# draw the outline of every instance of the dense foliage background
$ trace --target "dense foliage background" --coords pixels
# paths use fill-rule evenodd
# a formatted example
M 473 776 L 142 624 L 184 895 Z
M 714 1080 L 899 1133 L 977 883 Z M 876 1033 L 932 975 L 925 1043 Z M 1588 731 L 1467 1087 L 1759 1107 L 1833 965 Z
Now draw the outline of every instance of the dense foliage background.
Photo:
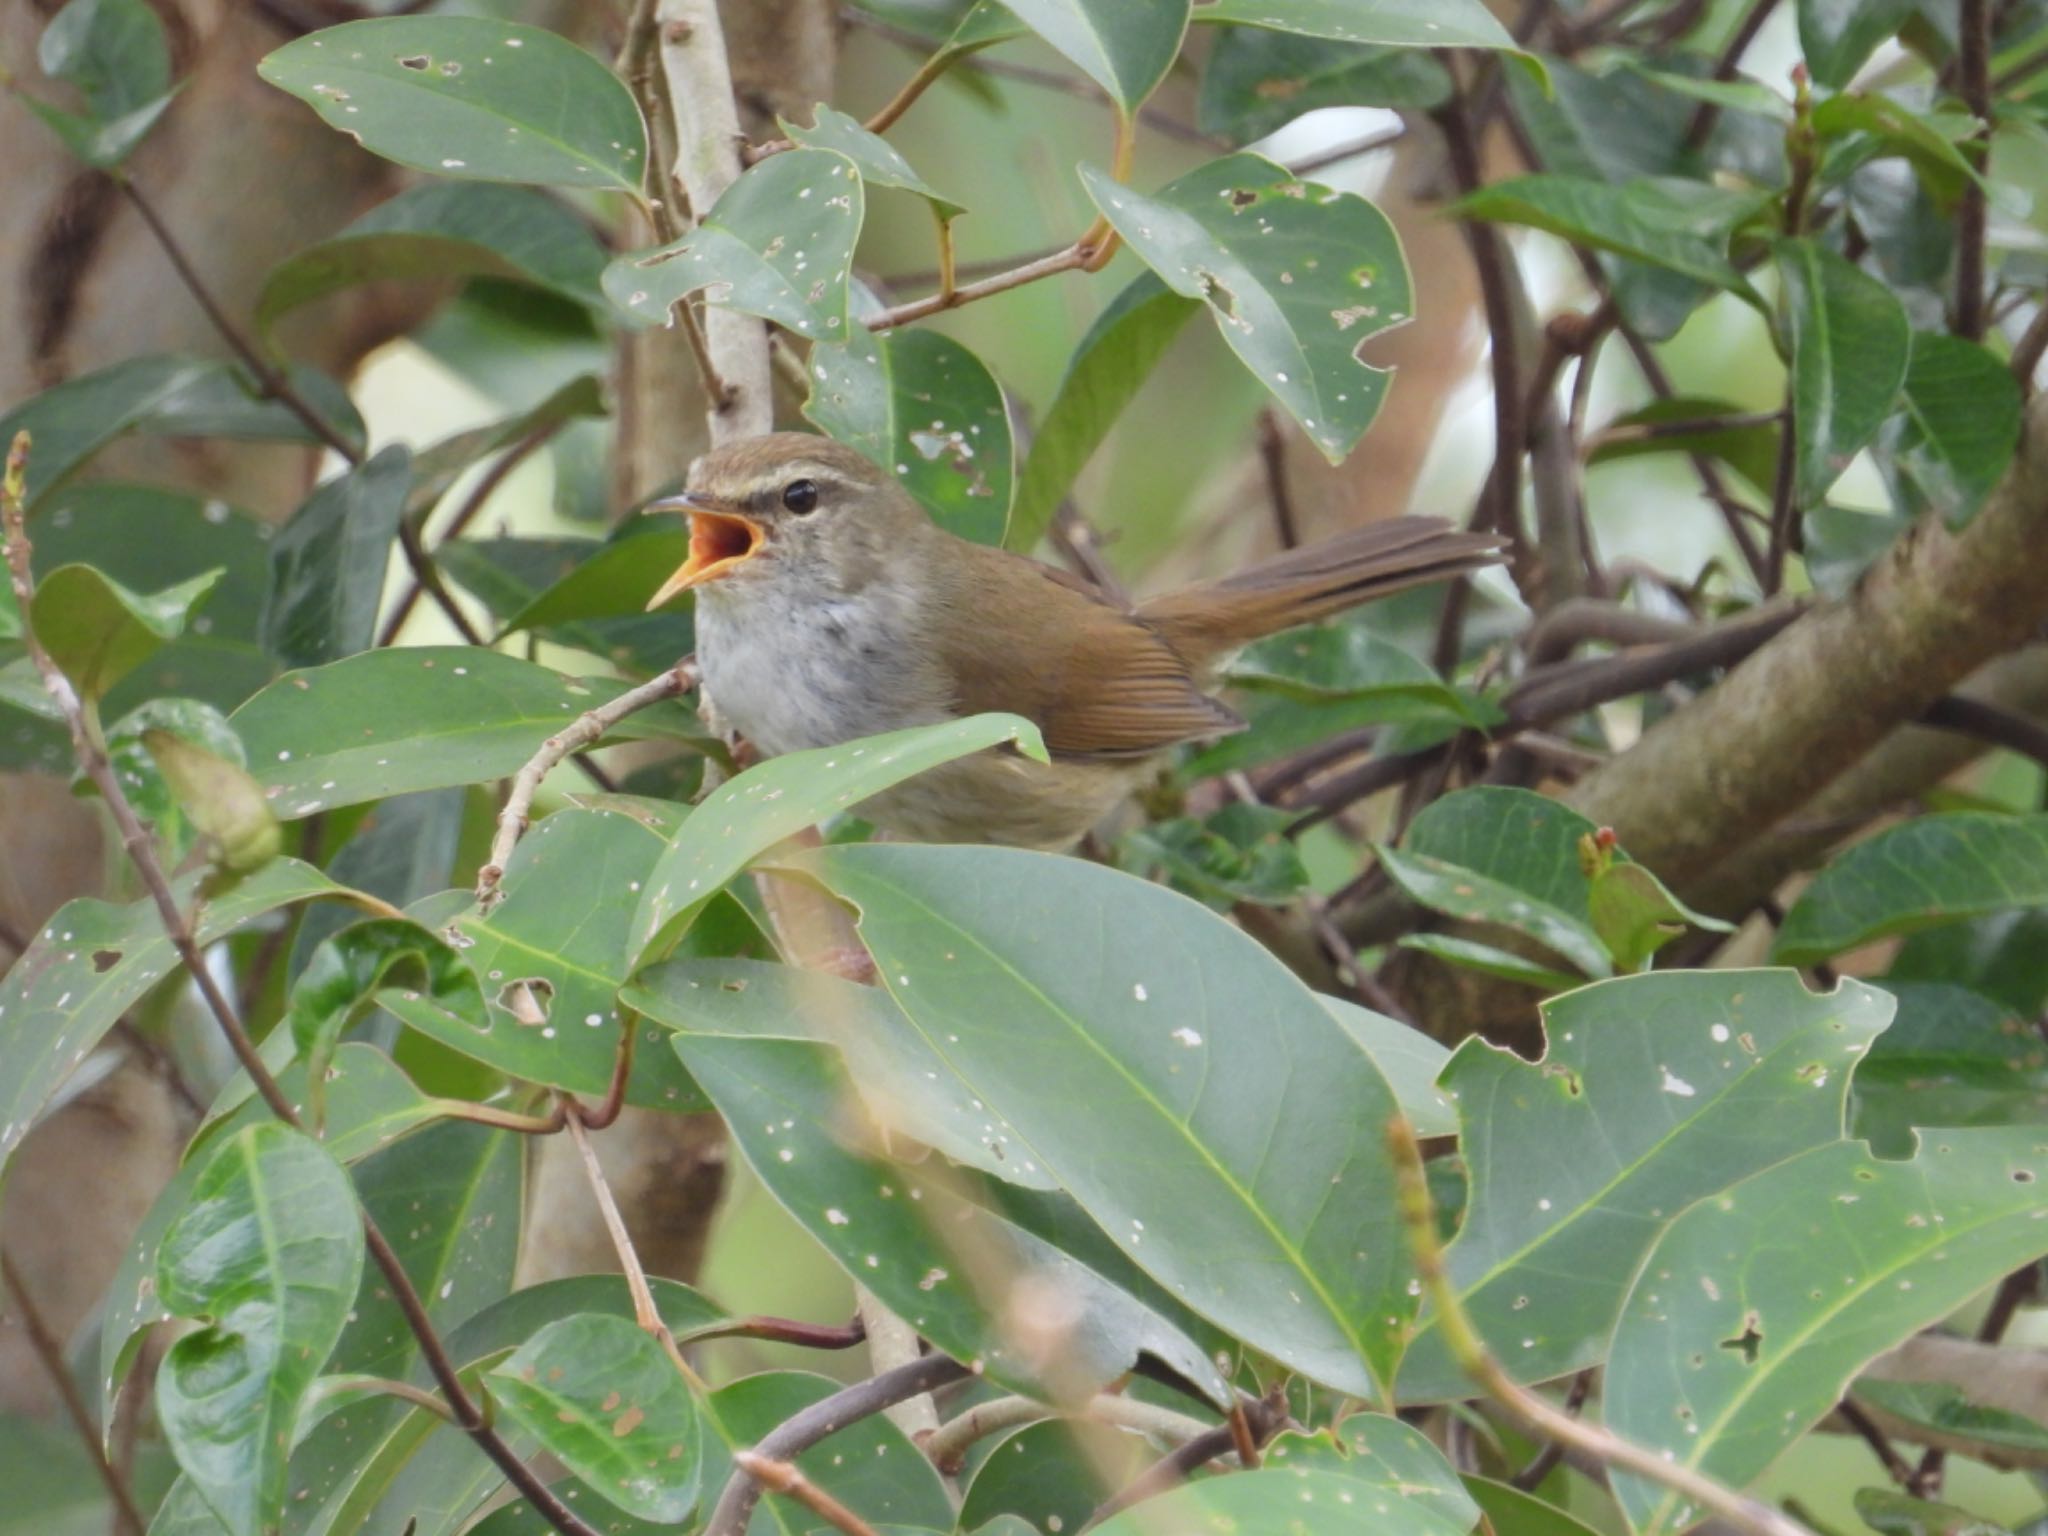
M 0 590 L 0 1487 L 0 1532 L 450 1532 L 1527 1533 L 2048 1531 L 2048 1355 L 2036 1312 L 2048 1235 L 2048 724 L 2048 417 L 2032 403 L 2048 330 L 2048 4 L 2009 0 L 622 0 L 618 5 L 38 0 L 7 15 L 5 276 L 19 313 L 0 341 L 7 586 Z M 955 532 L 1147 591 L 1410 508 L 1500 532 L 1506 567 L 1250 646 L 1228 676 L 1248 731 L 1184 752 L 1076 857 L 877 842 L 849 806 L 972 751 L 1043 752 L 1030 721 L 993 715 L 740 770 L 695 716 L 688 611 L 643 612 L 688 539 L 654 501 L 708 444 L 804 423 L 868 454 Z

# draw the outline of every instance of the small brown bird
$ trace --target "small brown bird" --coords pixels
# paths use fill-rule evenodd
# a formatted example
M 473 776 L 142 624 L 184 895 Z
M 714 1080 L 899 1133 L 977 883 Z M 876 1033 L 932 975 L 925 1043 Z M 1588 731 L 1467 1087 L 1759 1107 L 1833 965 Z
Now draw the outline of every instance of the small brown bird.
M 1123 607 L 1075 576 L 944 532 L 884 471 L 853 450 L 809 433 L 777 433 L 717 448 L 695 462 L 684 493 L 656 506 L 691 513 L 690 555 L 648 605 L 697 589 L 696 633 L 704 696 L 713 722 L 768 757 L 993 710 L 1019 714 L 1040 727 L 1051 764 L 993 750 L 934 769 L 858 807 L 877 826 L 920 841 L 983 841 L 1055 850 L 1073 845 L 1145 776 L 1153 759 L 1170 747 L 1243 729 L 1243 719 L 1208 693 L 1229 656 L 1249 641 L 1415 585 L 1469 572 L 1499 560 L 1498 540 L 1423 517 L 1383 521 L 1277 557 L 1234 575 Z

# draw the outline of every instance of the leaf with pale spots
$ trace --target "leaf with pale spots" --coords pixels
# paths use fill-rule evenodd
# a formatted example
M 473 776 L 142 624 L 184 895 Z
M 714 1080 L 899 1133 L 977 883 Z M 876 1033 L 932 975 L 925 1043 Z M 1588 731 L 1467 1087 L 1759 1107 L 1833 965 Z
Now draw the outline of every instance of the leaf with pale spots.
M 1403 1511 L 1404 1524 L 1386 1526 L 1374 1507 L 1391 1508 L 1393 1497 L 1340 1472 L 1323 1468 L 1263 1467 L 1255 1471 L 1204 1479 L 1145 1500 L 1092 1529 L 1099 1536 L 1145 1536 L 1170 1530 L 1177 1536 L 1354 1536 L 1362 1530 L 1399 1530 L 1405 1536 L 1462 1536 L 1463 1529 L 1411 1507 Z
M 960 342 L 930 330 L 893 331 L 877 336 L 860 327 L 846 344 L 814 347 L 808 359 L 812 390 L 804 408 L 806 416 L 836 440 L 851 446 L 894 477 L 947 530 L 975 542 L 999 546 L 1003 539 L 1013 491 L 1011 431 L 1002 389 L 985 364 Z
M 1647 1253 L 1615 1331 L 1601 1395 L 1608 1428 L 1669 1461 L 1732 1486 L 1743 1487 L 1835 1407 L 1863 1366 L 1951 1313 L 2002 1276 L 2048 1252 L 2048 1136 L 2038 1126 L 1928 1132 L 1912 1161 L 1881 1161 L 1860 1143 L 1840 1141 L 1770 1167 L 1683 1212 Z M 1614 1490 L 1636 1531 L 1651 1536 L 1683 1530 L 1697 1517 L 1682 1497 L 1663 1486 L 1617 1472 Z
M 1222 1403 L 1228 1390 L 1200 1346 L 1149 1308 L 1070 1255 L 956 1192 L 941 1163 L 903 1166 L 887 1158 L 884 1137 L 868 1119 L 836 1049 L 818 1041 L 677 1033 L 672 1045 L 725 1117 L 737 1146 L 768 1190 L 843 1268 L 937 1347 L 1013 1390 L 1069 1401 L 1083 1399 L 1132 1368 L 1140 1352 L 1154 1356 Z
M 171 1345 L 156 1382 L 157 1413 L 179 1463 L 232 1536 L 253 1536 L 277 1530 L 286 1496 L 287 1457 L 302 1399 L 341 1335 L 364 1261 L 363 1228 L 348 1177 L 327 1150 L 298 1130 L 270 1121 L 246 1128 L 216 1146 L 194 1185 L 190 1202 L 166 1231 L 157 1259 L 158 1294 L 171 1314 L 204 1322 Z
M 550 1323 L 487 1374 L 493 1396 L 513 1419 L 600 1497 L 635 1516 L 665 1524 L 680 1524 L 696 1505 L 703 1459 L 703 1424 L 696 1401 L 659 1343 L 632 1320 L 587 1313 Z
M 831 815 L 856 809 L 864 800 L 933 767 L 1004 744 L 1041 763 L 1048 760 L 1037 727 L 1016 715 L 990 713 L 848 742 L 843 745 L 770 758 L 721 785 L 694 812 L 649 876 L 633 925 L 629 955 L 633 968 L 663 956 L 710 900 L 762 853 Z
M 1082 179 L 1097 206 L 1131 249 L 1177 293 L 1207 302 L 1226 341 L 1332 462 L 1344 459 L 1379 412 L 1391 375 L 1361 360 L 1364 343 L 1412 317 L 1414 298 L 1396 231 L 1378 208 L 1363 198 L 1299 180 L 1271 160 L 1242 152 L 1205 164 L 1149 198 L 1118 185 L 1093 167 L 1082 166 Z
M 922 179 L 898 150 L 885 139 L 863 127 L 858 120 L 821 102 L 814 110 L 814 123 L 807 128 L 782 119 L 780 125 L 793 142 L 811 148 L 835 151 L 854 161 L 864 182 L 870 186 L 906 191 L 926 200 L 939 220 L 948 220 L 966 211 L 964 206 L 945 197 Z
M 1057 1186 L 1018 1143 L 1014 1131 L 967 1090 L 903 1015 L 884 990 L 794 966 L 745 960 L 683 960 L 664 963 L 646 970 L 619 994 L 623 1003 L 665 1028 L 688 1033 L 809 1039 L 836 1046 L 845 1056 L 848 1074 L 877 1122 L 967 1165 L 1025 1187 L 1049 1189 Z
M 1415 1305 L 1384 1132 L 1399 1104 L 1371 1058 L 1309 990 L 1263 947 L 1195 901 L 1119 872 L 1076 859 L 1005 849 L 869 844 L 818 848 L 791 862 L 858 909 L 861 934 L 898 1006 L 977 1097 L 992 1107 L 1127 1256 L 1187 1307 L 1311 1378 L 1359 1397 L 1378 1396 L 1391 1379 Z
M 775 322 L 813 341 L 842 341 L 848 335 L 852 254 L 863 224 L 865 200 L 859 171 L 853 161 L 836 151 L 804 148 L 776 154 L 750 168 L 729 187 L 698 226 L 678 242 L 615 258 L 603 272 L 603 289 L 624 318 L 645 328 L 665 323 L 675 304 L 702 290 L 706 301 Z
M 0 1168 L 19 1144 L 51 1097 L 121 1016 L 180 963 L 152 900 L 145 898 L 124 907 L 82 897 L 61 908 L 0 980 Z M 292 859 L 277 859 L 195 908 L 196 876 L 175 886 L 181 909 L 190 913 L 200 946 L 212 944 L 257 917 L 283 906 L 323 896 L 353 899 L 353 894 L 314 868 Z
M 640 192 L 647 140 L 640 114 L 625 83 L 584 48 L 545 28 L 461 15 L 370 18 L 323 29 L 273 51 L 257 67 L 264 80 L 308 103 L 322 119 L 380 156 L 417 169 L 457 178 Z
M 1463 1536 L 1474 1529 L 1479 1512 L 1450 1463 L 1421 1430 L 1383 1413 L 1359 1412 L 1345 1416 L 1339 1424 L 1313 1433 L 1283 1432 L 1263 1452 L 1265 1464 L 1276 1469 L 1334 1473 L 1362 1485 L 1363 1514 L 1403 1536 Z
M 1364 5 L 1355 0 L 1216 0 L 1197 6 L 1196 20 L 1263 28 L 1346 42 L 1432 49 L 1454 47 L 1496 49 L 1514 49 L 1514 40 L 1481 0 L 1374 0 Z
M 292 820 L 325 810 L 413 791 L 480 783 L 514 774 L 553 734 L 628 686 L 607 678 L 576 678 L 533 663 L 478 648 L 454 647 L 383 648 L 284 676 L 236 710 L 231 721 L 248 750 L 249 765 L 281 819 Z M 701 740 L 701 728 L 685 705 L 667 701 L 621 721 L 606 739 Z
M 1507 1370 L 1522 1381 L 1542 1381 L 1599 1363 L 1629 1280 L 1662 1224 L 1691 1203 L 1763 1168 L 1843 1135 L 1850 1074 L 1894 1012 L 1889 995 L 1851 980 L 1827 994 L 1811 994 L 1791 971 L 1656 972 L 1583 987 L 1541 1005 L 1548 1049 L 1535 1064 L 1474 1038 L 1459 1047 L 1439 1081 L 1457 1105 L 1471 1188 L 1466 1216 L 1446 1255 L 1450 1278 L 1478 1330 Z M 1427 1316 L 1398 1378 L 1402 1400 L 1447 1400 L 1469 1392 L 1468 1380 Z

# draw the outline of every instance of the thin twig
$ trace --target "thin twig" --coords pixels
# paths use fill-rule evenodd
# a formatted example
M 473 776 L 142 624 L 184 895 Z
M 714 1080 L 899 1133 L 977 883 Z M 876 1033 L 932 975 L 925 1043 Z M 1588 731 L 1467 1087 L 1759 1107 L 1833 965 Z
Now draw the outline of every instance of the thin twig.
M 982 280 L 959 285 L 949 293 L 940 292 L 871 314 L 863 322 L 869 330 L 878 332 L 982 299 L 1056 274 L 1085 268 L 1094 255 L 1094 248 L 1079 240 L 1049 255 L 1036 258 Z
M 1541 1485 L 1555 1467 L 1564 1459 L 1565 1447 L 1563 1442 L 1553 1438 L 1547 1441 L 1525 1466 L 1515 1473 L 1510 1480 L 1512 1486 L 1524 1492 L 1532 1492 Z M 1580 1414 L 1590 1392 L 1594 1372 L 1590 1369 L 1579 1372 L 1573 1379 L 1562 1410 L 1575 1417 Z
M 1274 521 L 1277 538 L 1282 549 L 1294 549 L 1301 543 L 1300 531 L 1293 504 L 1286 466 L 1286 438 L 1276 410 L 1267 406 L 1258 415 L 1259 449 L 1265 476 L 1268 504 Z
M 1778 0 L 1756 0 L 1731 35 L 1716 63 L 1712 78 L 1718 81 L 1732 80 L 1738 72 L 1741 62 L 1776 6 Z M 1696 110 L 1688 126 L 1682 147 L 1689 151 L 1705 145 L 1719 119 L 1721 107 L 1712 101 L 1703 101 Z
M 1881 1427 L 1863 1410 L 1847 1397 L 1836 1405 L 1836 1415 L 1865 1441 L 1895 1483 L 1916 1497 L 1921 1496 L 1924 1485 L 1912 1465 L 1907 1462 Z M 1930 1449 L 1929 1456 L 1937 1454 Z
M 2033 318 L 2014 347 L 2010 364 L 2024 394 L 2032 396 L 2036 375 L 2044 353 L 2048 353 L 2048 300 L 2039 305 Z
M 793 1415 L 752 1448 L 755 1455 L 786 1463 L 837 1431 L 904 1400 L 972 1376 L 969 1368 L 944 1355 L 932 1354 L 888 1372 L 851 1385 Z M 722 1491 L 702 1536 L 743 1536 L 763 1490 L 760 1483 L 743 1468 L 737 1468 Z
M 865 1328 L 858 1318 L 845 1325 L 826 1325 L 770 1316 L 754 1316 L 712 1324 L 686 1333 L 679 1342 L 696 1343 L 727 1338 L 738 1338 L 788 1344 L 800 1347 L 835 1351 L 853 1348 L 866 1340 Z
M 1966 177 L 1956 217 L 1956 289 L 1951 328 L 1956 336 L 1980 342 L 1985 332 L 1985 268 L 1988 204 L 1986 187 L 1977 176 Z M 1989 69 L 1992 35 L 1990 0 L 1960 0 L 1958 22 L 1958 86 L 1965 105 L 1976 122 L 1969 145 L 1981 165 L 1994 125 Z
M 791 1463 L 772 1459 L 750 1451 L 738 1451 L 733 1456 L 734 1465 L 771 1491 L 790 1498 L 810 1510 L 846 1536 L 876 1536 L 874 1528 L 841 1502 L 811 1482 Z
M 1993 1346 L 2001 1341 L 2021 1306 L 2038 1292 L 2041 1272 L 2038 1261 L 2010 1273 L 2003 1279 L 1976 1333 L 1976 1342 Z M 1940 1492 L 1948 1450 L 1946 1446 L 1933 1445 L 1926 1448 L 1906 1487 L 1918 1497 L 1932 1497 Z M 1840 1405 L 1845 1417 L 1852 1405 L 1846 1402 Z
M 1003 1430 L 1052 1418 L 1065 1417 L 1094 1420 L 1179 1445 L 1208 1432 L 1215 1426 L 1181 1413 L 1114 1393 L 1101 1393 L 1077 1409 L 1062 1409 L 1025 1396 L 1009 1396 L 974 1405 L 945 1423 L 923 1442 L 923 1450 L 942 1474 L 951 1475 L 960 1470 L 972 1445 Z
M 1949 695 L 1935 702 L 1920 717 L 1919 724 L 1966 736 L 2017 752 L 2048 767 L 2048 728 L 2023 715 L 1976 698 L 1960 695 Z
M 574 753 L 597 742 L 612 727 L 636 711 L 688 692 L 697 679 L 694 661 L 688 659 L 585 714 L 548 739 L 513 778 L 511 790 L 499 815 L 488 858 L 477 874 L 476 898 L 485 911 L 498 902 L 505 868 L 529 822 L 533 800 L 547 774 Z
M 1586 460 L 1603 448 L 1645 442 L 1778 425 L 1785 419 L 1782 409 L 1662 421 L 1617 424 L 1588 435 L 1581 444 L 1580 456 Z
M 134 809 L 78 695 L 25 621 L 21 638 L 46 689 L 70 726 L 76 761 L 99 790 L 125 850 L 155 905 L 165 932 L 186 971 L 259 1096 L 277 1119 L 298 1130 L 304 1127 L 199 950 L 191 923 L 180 907 L 149 834 Z M 597 1536 L 593 1529 L 566 1506 L 491 1427 L 481 1407 L 467 1392 L 405 1268 L 366 1208 L 360 1211 L 366 1248 L 417 1341 L 424 1360 L 462 1428 L 561 1536 Z M 21 492 L 29 434 L 18 433 L 8 458 L 5 486 L 0 486 L 0 543 L 23 618 L 31 611 L 34 588 Z
M 95 1470 L 115 1507 L 116 1527 L 128 1536 L 143 1536 L 149 1522 L 135 1501 L 132 1490 L 108 1458 L 100 1434 L 65 1361 L 63 1347 L 34 1304 L 27 1287 L 11 1258 L 0 1250 L 0 1277 L 32 1351 L 48 1376 Z
M 1182 1443 L 1098 1507 L 1080 1529 L 1085 1533 L 1123 1510 L 1181 1484 L 1198 1468 L 1238 1452 L 1238 1430 L 1226 1423 Z M 1256 1448 L 1265 1444 L 1288 1423 L 1283 1404 L 1258 1400 L 1240 1402 Z

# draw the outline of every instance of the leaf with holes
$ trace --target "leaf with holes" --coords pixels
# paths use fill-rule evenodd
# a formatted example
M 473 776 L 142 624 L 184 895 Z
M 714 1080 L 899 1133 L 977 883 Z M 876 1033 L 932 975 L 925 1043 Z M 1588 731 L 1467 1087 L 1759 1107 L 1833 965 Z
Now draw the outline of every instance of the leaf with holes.
M 1986 812 L 1950 812 L 1914 818 L 1864 839 L 1831 861 L 1799 896 L 1780 927 L 1772 955 L 1779 964 L 1810 965 L 1872 941 L 2002 911 L 2048 906 L 2048 815 L 2013 816 Z
M 410 454 L 397 444 L 316 489 L 271 541 L 272 584 L 261 625 L 266 648 L 287 666 L 313 666 L 367 650 L 374 641 L 376 620 L 411 478 Z
M 1002 0 L 1007 9 L 1102 87 L 1126 117 L 1159 85 L 1177 54 L 1189 19 L 1189 0 Z
M 1087 1266 L 1010 1221 L 956 1193 L 941 1168 L 906 1167 L 885 1159 L 833 1048 L 815 1041 L 678 1033 L 672 1045 L 724 1116 L 745 1158 L 772 1194 L 845 1270 L 938 1347 L 1015 1390 L 1072 1401 L 1084 1399 L 1133 1367 L 1140 1352 L 1153 1355 L 1221 1403 L 1228 1389 L 1197 1343 Z M 1013 1319 L 1040 1311 L 1067 1320 L 1056 1330 L 1018 1330 Z
M 1941 333 L 1917 333 L 1900 399 L 1903 409 L 1880 430 L 1878 463 L 1890 482 L 1898 509 L 1909 517 L 1933 509 L 1953 528 L 1973 517 L 2009 466 L 2020 434 L 2023 404 L 2019 383 L 2007 366 L 1982 345 Z
M 19 1144 L 55 1091 L 127 1009 L 179 965 L 153 901 L 144 899 L 124 907 L 82 897 L 60 908 L 0 981 L 0 1166 Z M 182 911 L 190 912 L 200 946 L 211 945 L 259 915 L 322 895 L 348 899 L 353 895 L 311 866 L 280 858 L 194 908 L 195 879 L 182 880 L 175 886 Z
M 255 696 L 230 718 L 246 746 L 251 768 L 285 820 L 400 793 L 483 782 L 515 773 L 553 733 L 624 689 L 615 679 L 577 679 L 533 663 L 469 646 L 380 649 L 284 676 Z M 701 728 L 686 708 L 672 703 L 634 713 L 606 738 L 701 740 Z
M 1813 240 L 1782 240 L 1775 247 L 1778 268 L 1784 281 L 1792 376 L 1791 397 L 1799 501 L 1803 506 L 1819 501 L 1852 460 L 1874 438 L 1895 405 L 1908 374 L 1913 340 L 1904 306 L 1887 285 Z
M 599 281 L 606 254 L 586 222 L 562 202 L 532 189 L 485 184 L 428 182 L 401 191 L 331 237 L 298 250 L 268 273 L 256 302 L 255 323 L 267 335 L 282 316 L 307 303 L 364 283 L 393 280 L 498 277 L 530 284 L 588 306 L 603 304 Z
M 171 1346 L 157 1380 L 156 1409 L 178 1461 L 233 1536 L 253 1536 L 276 1529 L 286 1497 L 286 1458 L 302 1399 L 342 1332 L 363 1264 L 363 1228 L 348 1177 L 326 1150 L 300 1132 L 273 1121 L 243 1129 L 215 1148 L 194 1186 L 190 1203 L 166 1231 L 156 1264 L 159 1295 L 172 1314 L 205 1321 Z
M 857 809 L 862 801 L 928 770 L 976 752 L 1008 744 L 1036 761 L 1048 761 L 1037 727 L 1017 716 L 991 713 L 865 738 L 835 747 L 782 755 L 763 762 L 721 785 L 692 814 L 649 876 L 634 920 L 629 955 L 634 968 L 658 957 L 687 930 L 704 905 L 762 853 L 832 814 Z
M 1852 1133 L 1885 1157 L 1909 1157 L 1915 1144 L 1914 1132 L 1925 1128 L 2048 1123 L 2048 1040 L 2018 1011 L 1977 992 L 1947 982 L 1886 980 L 1881 984 L 1897 999 L 1898 1016 L 1859 1064 L 1852 1083 Z
M 1320 1001 L 1262 947 L 1198 904 L 1159 887 L 1084 861 L 1004 849 L 869 844 L 811 850 L 792 862 L 858 909 L 861 933 L 899 1007 L 979 1099 L 992 1106 L 1123 1251 L 1185 1305 L 1305 1374 L 1356 1396 L 1375 1396 L 1391 1375 L 1414 1307 L 1382 1129 L 1399 1107 L 1383 1076 Z
M 1038 543 L 1081 470 L 1197 308 L 1197 301 L 1173 291 L 1149 271 L 1130 282 L 1099 314 L 1074 351 L 1054 399 L 1040 423 L 1018 484 L 1005 544 L 1013 550 L 1028 551 Z
M 1850 981 L 1831 994 L 1810 994 L 1793 972 L 1656 972 L 1581 988 L 1542 1005 L 1548 1052 L 1534 1065 L 1475 1038 L 1459 1048 L 1439 1081 L 1458 1106 L 1472 1191 L 1463 1224 L 1446 1254 L 1449 1273 L 1476 1327 L 1508 1371 L 1525 1382 L 1549 1379 L 1598 1363 L 1631 1276 L 1662 1223 L 1689 1204 L 1763 1168 L 1842 1136 L 1850 1073 L 1893 1014 L 1889 995 Z M 1427 1319 L 1398 1380 L 1403 1399 L 1444 1400 L 1469 1391 L 1469 1382 Z
M 186 630 L 195 610 L 202 606 L 223 573 L 216 569 L 146 596 L 132 592 L 90 565 L 75 564 L 59 567 L 39 579 L 31 604 L 30 621 L 44 648 L 86 699 L 98 701 L 112 685 Z
M 889 141 L 863 127 L 858 120 L 821 102 L 814 109 L 814 123 L 807 128 L 780 119 L 780 125 L 792 142 L 810 148 L 834 151 L 853 161 L 866 185 L 909 192 L 926 200 L 939 220 L 946 221 L 966 211 L 965 206 L 948 199 L 924 181 Z
M 1347 1415 L 1337 1424 L 1314 1433 L 1285 1431 L 1264 1452 L 1265 1463 L 1273 1468 L 1341 1475 L 1368 1489 L 1373 1512 L 1406 1536 L 1448 1536 L 1471 1531 L 1478 1522 L 1478 1509 L 1443 1453 L 1417 1428 L 1385 1413 L 1358 1412 Z
M 376 154 L 411 167 L 457 178 L 616 190 L 638 195 L 644 172 L 647 132 L 626 85 L 583 47 L 544 28 L 477 17 L 412 16 L 375 18 L 322 29 L 271 52 L 257 67 L 264 80 L 306 102 L 320 117 Z
M 813 347 L 809 360 L 811 391 L 804 408 L 807 417 L 835 439 L 852 447 L 894 477 L 948 531 L 982 544 L 1001 544 L 1012 498 L 1012 438 L 1002 389 L 984 363 L 964 345 L 937 332 L 923 329 L 873 334 L 860 327 L 846 344 Z
M 1149 198 L 1121 186 L 1090 166 L 1081 175 L 1098 208 L 1136 254 L 1178 294 L 1208 302 L 1225 340 L 1333 463 L 1346 457 L 1377 415 L 1391 375 L 1362 361 L 1358 353 L 1370 338 L 1412 318 L 1413 303 L 1406 264 L 1394 228 L 1374 205 L 1362 198 L 1298 180 L 1272 161 L 1242 152 L 1204 165 Z
M 2048 1208 L 2040 1188 L 2048 1176 L 2048 1147 L 2038 1126 L 1930 1132 L 1911 1162 L 1878 1161 L 1860 1142 L 1836 1142 L 1769 1168 L 1683 1212 L 1649 1251 L 1616 1327 L 1602 1394 L 1608 1428 L 1686 1468 L 1738 1487 L 1747 1484 L 1836 1405 L 1867 1362 L 1953 1312 L 1979 1290 L 2048 1250 Z M 1638 1533 L 1659 1536 L 1688 1526 L 1694 1513 L 1680 1494 L 1617 1472 L 1614 1491 Z
M 773 321 L 815 341 L 841 341 L 848 335 L 852 254 L 864 220 L 864 195 L 856 163 L 835 151 L 805 148 L 776 154 L 747 170 L 721 196 L 701 223 L 677 243 L 614 258 L 602 276 L 604 290 L 623 317 L 644 328 L 666 323 L 675 304 L 702 290 L 707 301 Z
M 663 1524 L 680 1524 L 696 1505 L 703 1454 L 703 1424 L 691 1392 L 656 1340 L 632 1320 L 591 1313 L 551 1322 L 487 1374 L 493 1395 L 528 1433 L 602 1498 L 633 1515 Z

